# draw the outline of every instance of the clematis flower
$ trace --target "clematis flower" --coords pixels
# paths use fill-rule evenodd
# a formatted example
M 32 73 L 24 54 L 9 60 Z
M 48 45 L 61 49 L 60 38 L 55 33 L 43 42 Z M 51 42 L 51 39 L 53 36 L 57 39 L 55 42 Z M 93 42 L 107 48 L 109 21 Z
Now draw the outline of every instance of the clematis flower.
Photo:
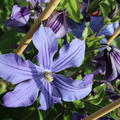
M 6 21 L 5 26 L 9 27 L 14 28 L 19 32 L 26 33 L 28 32 L 30 26 L 28 24 L 30 19 L 37 19 L 41 13 L 42 11 L 42 5 L 43 3 L 47 3 L 51 0 L 28 0 L 32 6 L 29 6 L 21 7 L 17 5 L 14 5 L 12 9 L 12 13 L 10 18 Z
M 95 33 L 100 31 L 100 30 L 104 24 L 104 18 L 102 17 L 95 16 L 91 16 L 90 19 L 91 23 L 90 21 L 90 26 L 93 31 L 94 33 L 95 31 Z M 117 21 L 111 24 L 106 25 L 101 31 L 98 35 L 101 36 L 101 35 L 105 35 L 105 37 L 109 37 L 112 36 L 115 31 L 119 26 L 119 22 Z
M 12 13 L 10 19 L 9 18 L 5 24 L 5 26 L 11 27 L 16 29 L 17 31 L 25 33 L 29 30 L 28 21 L 30 18 L 30 8 L 28 7 L 19 7 L 18 5 L 14 5 L 12 11 Z
M 48 19 L 46 26 L 51 28 L 56 35 L 57 38 L 61 38 L 65 36 L 68 31 L 68 28 L 66 20 L 66 15 L 65 11 L 59 11 L 61 12 L 56 12 L 52 17 L 51 15 L 50 19 Z
M 27 33 L 30 27 L 28 24 L 29 24 L 29 20 L 32 19 L 37 19 L 40 15 L 42 11 L 42 8 L 37 4 L 39 3 L 40 5 L 40 1 L 43 2 L 47 2 L 48 0 L 41 1 L 42 0 L 30 0 L 31 4 L 34 4 L 34 8 L 28 7 L 21 7 L 17 5 L 14 5 L 12 10 L 12 14 L 10 18 L 11 19 L 8 19 L 5 25 L 5 26 L 15 28 L 18 32 Z M 61 38 L 65 36 L 68 31 L 68 28 L 66 20 L 66 15 L 65 11 L 61 11 L 57 12 L 48 19 L 47 22 L 46 26 L 51 28 L 54 32 L 55 33 L 57 38 Z
M 119 75 L 120 77 L 120 72 L 119 67 L 120 69 L 119 65 L 120 67 L 120 50 L 117 48 L 113 46 L 107 46 L 102 53 L 103 54 L 99 57 L 100 56 L 96 57 L 96 59 L 98 67 L 96 71 L 99 73 L 98 71 L 104 71 L 105 75 L 104 80 L 108 81 L 112 81 L 118 78 L 120 78 Z
M 106 25 L 100 33 L 98 34 L 99 36 L 104 35 L 107 37 L 109 37 L 113 35 L 115 31 L 119 26 L 119 22 L 117 21 L 111 24 Z
M 39 95 L 39 99 L 41 106 L 40 104 L 39 109 L 45 110 L 52 106 L 53 104 L 57 103 L 61 103 L 61 100 L 68 101 L 72 101 L 81 99 L 85 97 L 91 92 L 92 86 L 93 74 L 86 75 L 83 79 L 84 80 L 74 80 L 71 78 L 67 78 L 64 76 L 60 74 L 55 74 L 67 68 L 74 67 L 78 67 L 81 65 L 84 58 L 85 50 L 85 41 L 82 41 L 77 39 L 73 40 L 70 44 L 64 45 L 60 50 L 59 55 L 56 59 L 52 59 L 57 51 L 58 47 L 57 39 L 56 38 L 54 32 L 49 28 L 41 26 L 34 35 L 33 38 L 33 42 L 35 46 L 38 50 L 37 61 L 38 59 L 38 65 L 34 65 L 33 63 L 28 60 L 24 60 L 19 56 L 15 54 L 12 53 L 8 54 L 0 55 L 0 77 L 7 81 L 17 85 L 13 91 L 9 92 L 7 92 L 3 98 L 3 105 L 9 107 L 23 107 L 28 106 L 33 104 Z M 40 90 L 40 95 L 38 94 L 39 92 Z
M 85 28 L 85 22 L 80 23 L 80 24 L 75 22 L 72 20 L 68 18 L 67 20 L 68 28 L 68 32 L 70 32 L 75 36 L 78 38 L 81 38 L 82 36 L 82 34 Z

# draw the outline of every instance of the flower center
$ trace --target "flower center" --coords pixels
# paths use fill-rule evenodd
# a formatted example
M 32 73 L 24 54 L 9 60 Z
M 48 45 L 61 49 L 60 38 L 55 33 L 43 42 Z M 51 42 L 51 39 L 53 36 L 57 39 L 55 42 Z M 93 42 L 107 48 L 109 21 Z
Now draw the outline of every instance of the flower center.
M 49 83 L 53 81 L 53 77 L 52 72 L 45 71 L 43 74 L 45 78 L 47 81 L 48 83 L 49 81 Z

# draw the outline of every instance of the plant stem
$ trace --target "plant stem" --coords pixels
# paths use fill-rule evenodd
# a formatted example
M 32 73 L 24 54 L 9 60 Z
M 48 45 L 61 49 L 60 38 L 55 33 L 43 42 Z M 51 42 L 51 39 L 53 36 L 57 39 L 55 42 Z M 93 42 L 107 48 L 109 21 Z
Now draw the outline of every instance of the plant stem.
M 48 18 L 52 13 L 57 6 L 60 2 L 62 0 L 51 0 L 51 2 L 49 3 L 47 8 L 42 12 L 40 16 L 36 21 L 35 23 L 28 32 L 23 41 L 17 49 L 16 52 L 18 55 L 22 54 L 23 52 L 31 41 L 32 39 L 32 37 L 35 32 L 39 27 L 42 21 L 47 20 L 45 19 L 49 19 Z
M 83 120 L 95 120 L 107 114 L 116 109 L 120 107 L 120 99 L 117 100 L 111 103 L 97 111 L 86 118 Z

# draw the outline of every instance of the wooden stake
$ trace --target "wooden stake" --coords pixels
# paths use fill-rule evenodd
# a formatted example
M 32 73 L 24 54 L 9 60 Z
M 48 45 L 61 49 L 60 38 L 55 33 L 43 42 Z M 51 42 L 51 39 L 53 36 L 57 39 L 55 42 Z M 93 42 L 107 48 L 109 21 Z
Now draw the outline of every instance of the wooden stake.
M 86 118 L 83 120 L 95 120 L 107 114 L 116 109 L 120 107 L 120 97 L 119 99 L 111 103 L 97 111 Z
M 31 41 L 32 39 L 32 37 L 35 32 L 39 27 L 42 21 L 47 20 L 45 19 L 49 19 L 48 18 L 52 13 L 57 6 L 60 2 L 62 0 L 51 0 L 51 2 L 49 3 L 47 8 L 43 11 L 38 19 L 28 32 L 23 41 L 17 49 L 16 52 L 18 55 L 22 54 L 23 52 Z

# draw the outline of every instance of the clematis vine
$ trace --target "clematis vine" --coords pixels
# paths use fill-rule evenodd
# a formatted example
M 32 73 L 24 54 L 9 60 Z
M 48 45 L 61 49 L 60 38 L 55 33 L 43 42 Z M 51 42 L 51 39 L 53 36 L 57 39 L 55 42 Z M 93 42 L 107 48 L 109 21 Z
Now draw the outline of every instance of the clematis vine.
M 95 59 L 97 60 L 95 60 L 98 66 L 97 70 L 96 70 L 99 74 L 99 71 L 104 71 L 105 75 L 104 80 L 108 81 L 112 81 L 117 79 L 118 77 L 119 79 L 120 73 L 120 69 L 119 71 L 120 67 L 120 50 L 117 48 L 113 46 L 107 46 L 103 51 L 100 57 L 99 54 Z
M 14 83 L 12 84 L 17 84 L 14 90 L 5 94 L 3 98 L 3 105 L 7 107 L 23 107 L 28 106 L 33 104 L 37 98 L 38 96 L 39 98 L 40 104 L 39 109 L 46 110 L 54 104 L 59 103 L 61 103 L 61 100 L 68 101 L 72 101 L 81 99 L 85 97 L 91 92 L 93 80 L 93 74 L 89 74 L 84 77 L 83 80 L 74 80 L 71 78 L 67 78 L 64 76 L 60 74 L 56 74 L 56 73 L 68 68 L 73 67 L 78 67 L 81 65 L 84 58 L 85 50 L 85 41 L 82 41 L 78 39 L 73 40 L 70 44 L 66 44 L 60 49 L 59 54 L 57 58 L 53 59 L 56 52 L 57 52 L 58 46 L 57 40 L 55 35 L 54 32 L 49 28 L 45 27 L 44 28 L 42 24 L 41 26 L 34 35 L 33 38 L 33 42 L 38 51 L 37 59 L 38 63 L 38 65 L 33 64 L 31 61 L 22 59 L 21 57 L 13 53 L 0 55 L 0 77 L 9 82 Z M 40 94 L 39 96 L 39 92 L 40 90 Z

